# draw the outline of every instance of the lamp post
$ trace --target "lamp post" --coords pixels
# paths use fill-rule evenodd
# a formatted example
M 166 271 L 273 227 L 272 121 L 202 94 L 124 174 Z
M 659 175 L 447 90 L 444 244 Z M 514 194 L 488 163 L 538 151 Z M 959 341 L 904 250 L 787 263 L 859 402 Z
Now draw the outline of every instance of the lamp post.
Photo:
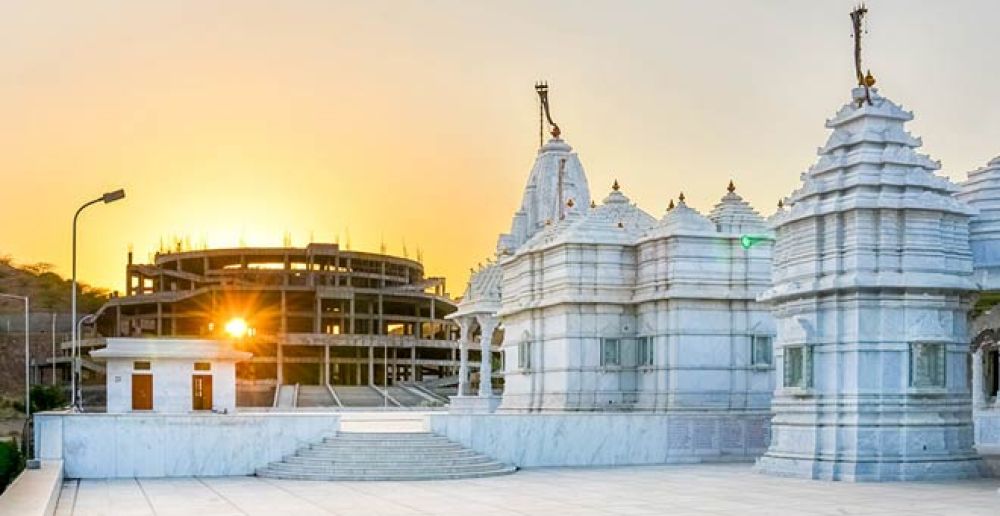
M 72 314 L 71 327 L 71 353 L 73 357 L 71 376 L 71 406 L 76 407 L 77 377 L 80 365 L 76 355 L 79 348 L 77 328 L 77 313 L 76 300 L 77 294 L 76 261 L 77 220 L 81 212 L 89 206 L 101 202 L 106 204 L 125 198 L 125 193 L 122 188 L 114 191 L 105 193 L 101 196 L 85 203 L 79 207 L 73 218 L 72 229 L 72 277 L 71 310 Z
M 30 420 L 30 365 L 29 361 L 30 355 L 29 339 L 30 323 L 30 310 L 29 306 L 30 302 L 28 296 L 24 296 L 0 293 L 0 297 L 20 300 L 24 302 L 24 334 L 25 356 L 25 408 L 26 418 Z
M 71 405 L 72 409 L 82 408 L 83 403 L 82 394 L 82 385 L 78 385 L 74 384 L 73 389 L 74 401 Z M 76 335 L 82 335 L 82 324 L 88 324 L 96 320 L 96 314 L 89 314 L 79 319 L 75 328 Z M 74 368 L 77 363 L 77 357 L 74 353 L 73 358 Z M 82 355 L 82 349 L 78 346 L 76 350 Z M 78 387 L 80 390 L 79 396 L 76 396 Z

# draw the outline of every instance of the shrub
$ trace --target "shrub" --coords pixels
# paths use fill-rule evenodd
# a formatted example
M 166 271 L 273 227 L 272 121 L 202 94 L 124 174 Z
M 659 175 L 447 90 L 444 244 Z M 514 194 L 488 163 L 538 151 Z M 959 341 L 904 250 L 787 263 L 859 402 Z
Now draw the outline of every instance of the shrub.
M 49 410 L 62 408 L 67 405 L 67 401 L 65 393 L 62 387 L 51 385 L 40 385 L 31 386 L 31 405 L 32 413 Z
M 0 493 L 2 493 L 24 468 L 24 461 L 16 441 L 11 440 L 9 441 L 0 441 Z

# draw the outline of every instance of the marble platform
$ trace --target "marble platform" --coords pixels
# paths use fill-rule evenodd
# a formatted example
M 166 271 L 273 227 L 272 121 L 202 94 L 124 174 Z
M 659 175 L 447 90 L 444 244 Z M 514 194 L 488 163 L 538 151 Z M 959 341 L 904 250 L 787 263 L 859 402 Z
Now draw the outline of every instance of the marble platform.
M 171 415 L 159 414 L 79 414 L 50 412 L 36 414 L 35 445 L 39 459 L 64 460 L 65 476 L 69 478 L 94 478 L 212 476 L 249 475 L 262 465 L 280 459 L 305 445 L 336 433 L 341 416 L 330 413 L 298 413 L 198 414 Z

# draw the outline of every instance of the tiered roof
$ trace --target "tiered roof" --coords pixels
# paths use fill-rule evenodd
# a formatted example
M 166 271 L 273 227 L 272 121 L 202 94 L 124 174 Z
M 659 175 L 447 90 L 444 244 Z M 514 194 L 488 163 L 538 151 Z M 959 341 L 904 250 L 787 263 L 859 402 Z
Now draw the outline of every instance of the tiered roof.
M 871 103 L 866 102 L 864 88 L 854 88 L 852 101 L 843 106 L 834 117 L 826 122 L 826 127 L 833 130 L 826 144 L 818 150 L 819 161 L 802 174 L 803 185 L 791 194 L 786 210 L 770 220 L 775 227 L 794 220 L 855 208 L 903 208 L 928 209 L 966 215 L 974 212 L 950 195 L 958 190 L 950 181 L 935 174 L 941 164 L 914 150 L 922 145 L 922 141 L 905 131 L 904 123 L 913 119 L 913 115 L 880 94 L 876 88 L 870 88 Z
M 727 193 L 714 207 L 708 216 L 718 231 L 731 234 L 759 233 L 765 230 L 767 224 L 758 212 L 752 208 L 750 204 L 737 194 L 734 183 L 730 181 L 727 189 Z
M 961 184 L 960 190 L 956 197 L 977 209 L 979 214 L 970 221 L 970 238 L 974 255 L 974 264 L 975 268 L 1000 266 L 1000 155 L 990 161 L 987 165 L 969 173 L 966 181 Z

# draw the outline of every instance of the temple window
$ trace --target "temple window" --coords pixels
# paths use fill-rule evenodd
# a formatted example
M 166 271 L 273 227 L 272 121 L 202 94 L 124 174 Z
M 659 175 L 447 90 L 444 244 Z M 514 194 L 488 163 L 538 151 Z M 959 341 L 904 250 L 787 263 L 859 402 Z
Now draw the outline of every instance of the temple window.
M 518 369 L 531 369 L 531 351 L 532 345 L 531 341 L 521 341 L 518 345 Z
M 938 387 L 945 387 L 945 347 L 943 343 L 918 343 L 910 343 L 910 386 L 919 388 Z
M 772 338 L 768 335 L 753 335 L 751 338 L 751 364 L 757 366 L 770 366 L 772 363 Z
M 654 364 L 654 350 L 651 337 L 646 336 L 637 337 L 637 347 L 638 361 L 640 366 L 650 366 Z
M 788 346 L 784 348 L 784 379 L 783 383 L 784 387 L 807 388 L 811 386 L 811 355 L 808 346 Z
M 601 340 L 601 366 L 605 367 L 612 366 L 620 366 L 621 364 L 620 339 L 614 338 L 605 338 Z

